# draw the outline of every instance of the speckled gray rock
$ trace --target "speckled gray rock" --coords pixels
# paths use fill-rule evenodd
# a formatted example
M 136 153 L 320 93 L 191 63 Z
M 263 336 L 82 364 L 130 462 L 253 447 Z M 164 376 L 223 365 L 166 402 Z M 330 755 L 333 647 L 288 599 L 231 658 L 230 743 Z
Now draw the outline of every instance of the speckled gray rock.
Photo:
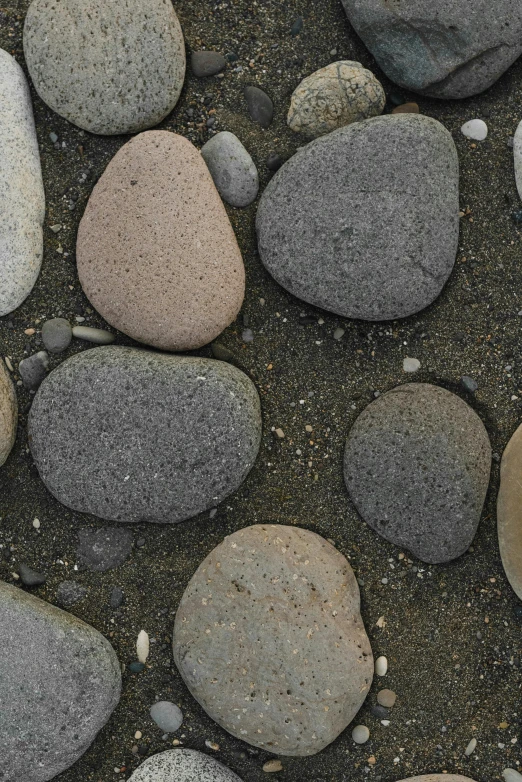
M 226 66 L 226 60 L 220 53 L 211 51 L 198 51 L 191 54 L 191 67 L 194 74 L 197 78 L 212 76 L 222 71 Z
M 260 404 L 256 389 L 247 376 L 227 363 L 212 360 L 155 353 L 133 348 L 109 346 L 88 350 L 66 360 L 49 375 L 34 399 L 29 418 L 29 438 L 31 451 L 42 480 L 57 499 L 74 510 L 90 513 L 105 519 L 127 522 L 178 522 L 214 507 L 238 487 L 253 465 L 260 444 L 261 428 Z
M 46 349 L 52 353 L 60 353 L 68 348 L 72 339 L 72 330 L 69 322 L 63 318 L 54 318 L 44 323 L 42 329 L 42 340 Z
M 479 93 L 493 84 L 522 53 L 522 7 L 519 0 L 475 0 L 471 3 L 460 0 L 412 0 L 389 3 L 381 0 L 342 0 L 350 22 L 388 77 L 398 85 L 424 94 L 442 98 L 462 98 Z
M 3 629 L 2 652 L 0 656 L 0 736 L 2 751 L 0 778 L 9 782 L 46 782 L 73 764 L 88 748 L 109 718 L 119 699 L 121 686 L 120 670 L 118 660 L 109 642 L 93 628 L 71 615 L 17 588 L 0 582 L 0 625 Z
M 511 438 L 503 454 L 501 464 L 501 477 L 500 488 L 497 501 L 497 528 L 500 552 L 505 573 L 515 593 L 522 601 L 522 426 L 519 426 Z
M 41 267 L 43 252 L 43 235 L 42 228 L 45 212 L 45 198 L 30 93 L 23 71 L 11 55 L 0 49 L 0 273 L 0 316 L 12 312 L 26 299 L 35 284 Z
M 13 383 L 4 362 L 0 358 L 0 466 L 5 463 L 14 444 L 16 436 L 18 412 L 17 398 Z
M 178 706 L 168 701 L 158 701 L 150 708 L 150 715 L 152 719 L 161 730 L 166 733 L 175 732 L 181 727 L 183 720 L 183 715 Z
M 426 384 L 409 383 L 397 387 L 376 399 L 359 415 L 348 436 L 344 459 L 344 476 L 350 496 L 361 516 L 371 527 L 389 541 L 410 550 L 419 559 L 431 563 L 447 562 L 461 555 L 470 545 L 476 532 L 488 486 L 491 458 L 491 450 L 488 435 L 479 417 L 462 399 L 442 388 Z
M 209 169 L 215 185 L 223 199 L 233 207 L 244 207 L 250 204 L 256 198 L 259 188 L 259 182 L 257 169 L 251 157 L 239 139 L 233 134 L 227 131 L 223 131 L 212 137 L 201 149 L 201 153 Z
M 314 138 L 323 135 L 341 127 L 381 114 L 385 106 L 386 98 L 383 88 L 374 75 L 357 62 L 347 60 L 332 63 L 308 76 L 298 86 L 292 95 L 287 119 L 287 123 L 291 129 Z
M 132 548 L 132 533 L 127 529 L 119 527 L 107 527 L 96 529 L 84 528 L 78 532 L 78 545 L 76 551 L 79 566 L 97 572 L 104 572 L 122 565 L 130 555 Z
M 352 124 L 313 141 L 299 150 L 273 177 L 261 197 L 256 220 L 259 250 L 263 264 L 280 284 L 300 299 L 346 317 L 368 320 L 385 320 L 405 317 L 424 309 L 439 295 L 453 268 L 458 244 L 458 158 L 451 135 L 439 122 L 424 116 L 404 114 L 377 117 Z
M 173 646 L 175 662 L 191 693 L 213 719 L 233 735 L 251 744 L 281 755 L 307 756 L 317 753 L 335 739 L 354 717 L 367 695 L 374 674 L 372 653 L 360 614 L 359 589 L 349 562 L 332 545 L 314 533 L 298 528 L 274 525 L 256 525 L 235 532 L 214 549 L 197 570 L 184 593 L 176 615 Z
M 83 600 L 87 594 L 87 588 L 75 581 L 63 581 L 58 585 L 56 598 L 58 603 L 62 606 L 67 608 Z
M 28 10 L 24 28 L 24 54 L 36 90 L 45 103 L 72 123 L 93 133 L 110 134 L 134 133 L 156 125 L 174 108 L 182 89 L 185 72 L 185 54 L 183 36 L 179 22 L 171 3 L 157 0 L 90 0 L 88 15 L 83 0 L 33 0 Z
M 42 382 L 46 375 L 49 364 L 49 357 L 46 351 L 40 351 L 20 361 L 18 369 L 24 385 L 29 391 L 36 391 Z
M 177 749 L 163 752 L 148 758 L 131 776 L 129 782 L 241 782 L 240 778 L 234 773 L 216 760 L 198 751 L 187 749 Z

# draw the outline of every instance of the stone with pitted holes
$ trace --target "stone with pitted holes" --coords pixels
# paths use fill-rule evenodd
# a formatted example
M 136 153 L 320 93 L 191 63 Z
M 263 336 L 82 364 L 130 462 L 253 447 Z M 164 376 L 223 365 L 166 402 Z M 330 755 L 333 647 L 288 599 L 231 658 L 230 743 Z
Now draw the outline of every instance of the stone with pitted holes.
M 16 436 L 18 413 L 17 397 L 14 386 L 9 373 L 3 361 L 0 358 L 0 466 L 5 463 L 14 444 Z
M 150 757 L 136 769 L 130 778 L 128 782 L 242 782 L 238 776 L 218 761 L 199 751 L 188 749 L 176 749 L 159 753 Z

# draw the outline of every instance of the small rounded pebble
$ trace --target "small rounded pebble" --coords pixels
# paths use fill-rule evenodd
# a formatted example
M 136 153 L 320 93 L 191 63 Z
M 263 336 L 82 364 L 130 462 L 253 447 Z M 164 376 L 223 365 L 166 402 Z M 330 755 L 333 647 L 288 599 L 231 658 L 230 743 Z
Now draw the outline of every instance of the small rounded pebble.
M 87 594 L 87 588 L 80 584 L 74 581 L 63 581 L 58 585 L 57 592 L 57 602 L 62 606 L 67 608 L 75 604 L 84 599 Z
M 466 756 L 470 756 L 474 751 L 477 745 L 477 740 L 474 738 L 470 740 L 470 741 L 466 748 L 465 753 Z
M 96 344 L 101 345 L 105 345 L 112 344 L 115 340 L 115 335 L 107 330 L 99 329 L 83 326 L 74 326 L 72 330 L 72 335 L 76 338 Z
M 273 759 L 266 762 L 263 766 L 263 771 L 269 773 L 279 772 L 283 770 L 282 764 L 280 760 Z
M 397 106 L 392 110 L 392 114 L 409 113 L 419 114 L 420 112 L 418 104 L 414 102 L 407 102 Z
M 403 371 L 405 372 L 412 373 L 416 372 L 420 369 L 421 365 L 420 361 L 415 358 L 406 357 L 403 361 Z
M 292 36 L 293 37 L 297 37 L 295 36 L 299 35 L 303 28 L 304 24 L 303 17 L 299 16 L 295 21 L 292 26 L 290 32 Z
M 384 689 L 379 691 L 377 695 L 377 700 L 380 705 L 387 708 L 392 708 L 396 701 L 397 696 L 394 692 L 388 689 Z
M 111 608 L 116 609 L 120 607 L 123 603 L 124 597 L 124 593 L 120 587 L 115 586 L 112 590 L 110 597 L 109 603 Z
M 376 659 L 375 664 L 375 671 L 376 675 L 381 676 L 381 677 L 386 675 L 388 668 L 388 662 L 386 656 L 381 656 Z
M 146 663 L 149 653 L 149 636 L 145 630 L 141 630 L 138 636 L 136 646 L 137 656 L 140 663 Z
M 352 738 L 355 743 L 360 744 L 364 744 L 369 740 L 370 736 L 370 731 L 366 726 L 362 725 L 356 725 L 352 731 Z
M 20 361 L 18 369 L 24 385 L 26 389 L 33 391 L 37 390 L 46 376 L 47 370 L 49 363 L 49 358 L 46 351 L 39 351 L 39 352 L 27 358 Z
M 485 122 L 480 119 L 474 119 L 465 123 L 461 128 L 461 132 L 468 138 L 477 141 L 481 141 L 485 140 L 488 134 L 488 128 Z
M 141 731 L 137 730 L 135 733 L 134 738 L 137 740 L 141 739 L 143 735 Z
M 34 570 L 28 566 L 22 563 L 18 566 L 18 571 L 20 579 L 25 586 L 38 586 L 44 584 L 46 581 L 46 576 Z
M 345 330 L 341 328 L 336 328 L 333 334 L 334 341 L 335 340 L 340 340 L 343 336 L 345 332 Z
M 178 706 L 168 701 L 159 701 L 152 706 L 150 710 L 150 716 L 159 728 L 166 733 L 174 733 L 180 728 L 183 722 L 183 715 Z
M 266 160 L 266 165 L 269 170 L 273 172 L 277 172 L 286 161 L 286 157 L 278 153 L 273 152 L 269 154 Z
M 51 353 L 60 353 L 68 348 L 72 339 L 72 331 L 69 322 L 63 318 L 55 318 L 45 322 L 42 328 L 42 338 L 45 348 Z
M 462 376 L 461 380 L 461 384 L 464 390 L 470 393 L 475 393 L 478 389 L 478 383 L 472 378 L 468 376 Z
M 274 109 L 272 100 L 264 91 L 257 87 L 253 86 L 247 86 L 244 90 L 244 94 L 251 119 L 260 125 L 264 128 L 268 128 L 272 121 Z
M 219 53 L 211 51 L 198 51 L 191 54 L 191 67 L 195 76 L 199 78 L 211 76 L 220 73 L 226 66 L 227 62 L 225 58 Z
M 257 169 L 250 155 L 239 139 L 233 134 L 227 131 L 223 131 L 212 137 L 201 149 L 201 154 L 207 165 L 215 185 L 223 200 L 235 207 L 246 207 L 255 200 L 259 189 L 259 181 Z
M 144 663 L 133 661 L 129 666 L 129 671 L 132 673 L 139 673 L 143 671 L 145 667 Z

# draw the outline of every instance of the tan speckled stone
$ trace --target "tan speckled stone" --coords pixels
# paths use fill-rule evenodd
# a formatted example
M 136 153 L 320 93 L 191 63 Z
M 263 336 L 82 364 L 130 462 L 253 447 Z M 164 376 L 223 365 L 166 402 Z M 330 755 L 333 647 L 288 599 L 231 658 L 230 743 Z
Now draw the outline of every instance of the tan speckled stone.
M 77 243 L 77 259 L 80 282 L 91 303 L 108 323 L 138 341 L 169 351 L 194 349 L 211 342 L 235 319 L 243 301 L 245 280 L 243 261 L 232 227 L 206 165 L 197 149 L 185 138 L 167 131 L 148 131 L 135 137 L 119 150 L 94 188 L 79 227 Z
M 522 600 L 522 424 L 512 436 L 503 454 L 501 464 L 501 480 L 497 503 L 497 526 L 500 552 L 505 572 L 510 583 L 517 596 Z
M 15 441 L 17 424 L 17 399 L 15 390 L 10 376 L 5 366 L 4 362 L 0 358 L 0 466 L 4 464 L 7 459 Z
M 402 780 L 400 782 L 474 782 L 472 779 L 461 775 L 441 773 L 436 773 L 434 774 L 429 774 L 416 776 Z

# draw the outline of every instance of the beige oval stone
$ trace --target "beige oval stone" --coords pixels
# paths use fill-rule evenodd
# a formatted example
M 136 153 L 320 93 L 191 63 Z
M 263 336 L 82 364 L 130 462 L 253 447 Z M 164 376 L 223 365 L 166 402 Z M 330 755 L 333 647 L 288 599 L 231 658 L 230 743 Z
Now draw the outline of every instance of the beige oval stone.
M 497 526 L 499 545 L 502 562 L 507 578 L 518 597 L 522 600 L 522 424 L 517 429 L 511 438 L 502 456 L 500 476 L 501 480 L 497 503 Z
M 470 778 L 457 774 L 435 773 L 433 774 L 420 775 L 401 780 L 400 782 L 475 782 Z
M 0 466 L 5 463 L 14 444 L 16 436 L 17 420 L 17 399 L 15 390 L 10 376 L 4 363 L 0 358 Z
M 85 293 L 96 310 L 113 326 L 139 342 L 170 351 L 195 349 L 212 341 L 235 319 L 243 301 L 245 281 L 243 261 L 232 227 L 207 167 L 198 150 L 186 139 L 168 131 L 148 131 L 135 137 L 119 150 L 94 188 L 79 226 L 77 245 L 78 274 Z

